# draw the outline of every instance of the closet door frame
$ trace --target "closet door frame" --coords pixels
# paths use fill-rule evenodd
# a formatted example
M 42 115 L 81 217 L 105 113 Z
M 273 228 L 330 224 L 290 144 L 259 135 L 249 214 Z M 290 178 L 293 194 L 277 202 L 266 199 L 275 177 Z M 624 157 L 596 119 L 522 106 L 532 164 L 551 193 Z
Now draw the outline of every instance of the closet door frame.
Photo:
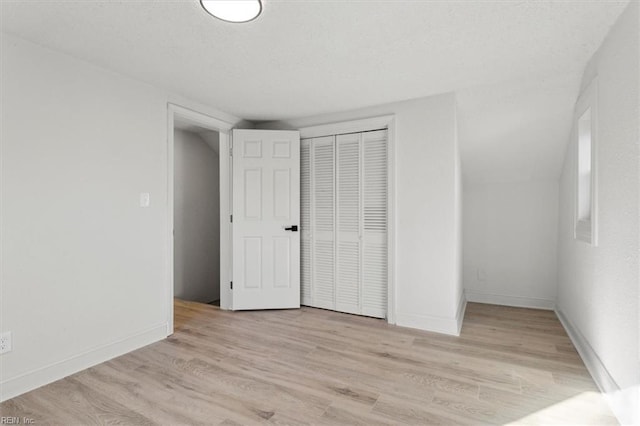
M 301 139 L 313 138 L 325 136 L 330 136 L 348 133 L 362 132 L 387 128 L 387 174 L 388 197 L 387 204 L 388 208 L 387 259 L 388 276 L 387 281 L 387 323 L 396 324 L 396 278 L 395 269 L 396 237 L 395 233 L 396 225 L 396 206 L 395 151 L 395 114 L 376 117 L 317 125 L 299 129 Z

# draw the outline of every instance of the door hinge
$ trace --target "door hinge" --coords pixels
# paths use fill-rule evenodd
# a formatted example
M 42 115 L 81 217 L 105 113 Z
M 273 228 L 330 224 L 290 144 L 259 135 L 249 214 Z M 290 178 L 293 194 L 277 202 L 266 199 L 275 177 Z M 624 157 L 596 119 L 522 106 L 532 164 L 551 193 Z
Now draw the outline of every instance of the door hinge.
M 229 154 L 232 158 L 233 154 L 233 148 L 231 145 L 229 148 Z
M 232 291 L 233 287 L 233 283 L 231 280 L 230 284 L 230 288 Z
M 230 222 L 233 223 L 233 215 L 230 215 Z

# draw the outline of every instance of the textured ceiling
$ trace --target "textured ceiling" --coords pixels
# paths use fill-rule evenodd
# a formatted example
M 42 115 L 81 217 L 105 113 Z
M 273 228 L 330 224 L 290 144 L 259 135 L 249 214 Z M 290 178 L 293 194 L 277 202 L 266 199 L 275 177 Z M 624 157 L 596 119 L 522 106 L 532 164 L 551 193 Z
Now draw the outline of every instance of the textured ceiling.
M 557 174 L 557 153 L 562 153 L 570 119 L 566 114 L 575 100 L 577 87 L 583 69 L 628 1 L 537 1 L 473 1 L 406 1 L 266 0 L 262 17 L 247 24 L 228 24 L 212 18 L 201 9 L 198 1 L 41 1 L 1 1 L 1 30 L 164 88 L 245 119 L 254 120 L 287 119 L 351 109 L 451 91 L 459 92 L 461 146 L 466 176 L 482 175 L 485 180 L 505 179 L 519 161 L 504 164 L 505 150 L 518 158 L 539 159 L 538 171 L 553 169 Z M 533 131 L 524 138 L 514 126 L 521 125 Z M 491 176 L 489 172 L 497 167 L 505 176 Z M 484 152 L 477 160 L 472 155 Z
M 297 117 L 349 109 L 417 97 L 517 78 L 532 78 L 559 73 L 580 71 L 622 9 L 621 5 L 611 1 L 335 1 L 265 1 L 264 13 L 258 20 L 245 24 L 228 24 L 212 18 L 200 8 L 198 1 L 2 1 L 2 30 L 169 89 L 243 118 L 260 120 Z

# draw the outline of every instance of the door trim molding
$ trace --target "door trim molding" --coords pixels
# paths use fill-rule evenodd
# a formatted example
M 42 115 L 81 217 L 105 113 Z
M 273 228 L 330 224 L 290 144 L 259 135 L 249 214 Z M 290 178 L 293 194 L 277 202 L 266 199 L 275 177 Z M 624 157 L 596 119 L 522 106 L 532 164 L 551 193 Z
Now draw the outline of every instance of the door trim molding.
M 215 117 L 169 102 L 167 106 L 167 189 L 167 201 L 168 205 L 167 220 L 167 236 L 166 301 L 165 312 L 167 316 L 167 336 L 173 334 L 174 328 L 174 311 L 173 307 L 174 291 L 174 162 L 174 139 L 175 119 L 179 118 L 209 130 L 217 131 L 219 135 L 220 211 L 220 309 L 231 309 L 231 300 L 232 294 L 228 284 L 231 279 L 231 224 L 229 219 L 231 213 L 230 190 L 230 134 L 233 124 L 222 119 Z
M 395 115 L 387 115 L 311 126 L 298 129 L 301 139 L 368 131 L 386 128 L 388 140 L 388 183 L 388 228 L 387 241 L 388 251 L 387 255 L 388 269 L 387 323 L 396 324 L 396 258 L 396 171 L 395 164 L 396 152 Z
M 395 120 L 395 115 L 387 115 L 383 116 L 380 116 L 362 119 L 339 122 L 324 124 L 301 128 L 299 129 L 301 138 L 312 138 L 326 136 L 330 136 L 348 133 L 354 133 L 375 130 L 385 128 L 389 128 Z

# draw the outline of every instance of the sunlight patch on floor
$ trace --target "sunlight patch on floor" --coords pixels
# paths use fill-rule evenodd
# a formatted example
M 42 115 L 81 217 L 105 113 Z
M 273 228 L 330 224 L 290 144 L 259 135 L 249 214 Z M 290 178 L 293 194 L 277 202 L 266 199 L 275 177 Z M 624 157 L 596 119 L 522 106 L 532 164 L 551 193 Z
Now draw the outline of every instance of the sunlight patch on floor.
M 572 419 L 571 423 L 585 425 L 589 424 L 596 425 L 618 425 L 617 420 L 611 416 L 605 416 L 593 414 L 599 410 L 593 410 L 594 405 L 599 405 L 606 406 L 607 404 L 603 395 L 598 392 L 584 392 L 557 403 L 551 403 L 549 406 L 507 424 L 513 425 L 530 424 L 567 424 L 567 419 Z

